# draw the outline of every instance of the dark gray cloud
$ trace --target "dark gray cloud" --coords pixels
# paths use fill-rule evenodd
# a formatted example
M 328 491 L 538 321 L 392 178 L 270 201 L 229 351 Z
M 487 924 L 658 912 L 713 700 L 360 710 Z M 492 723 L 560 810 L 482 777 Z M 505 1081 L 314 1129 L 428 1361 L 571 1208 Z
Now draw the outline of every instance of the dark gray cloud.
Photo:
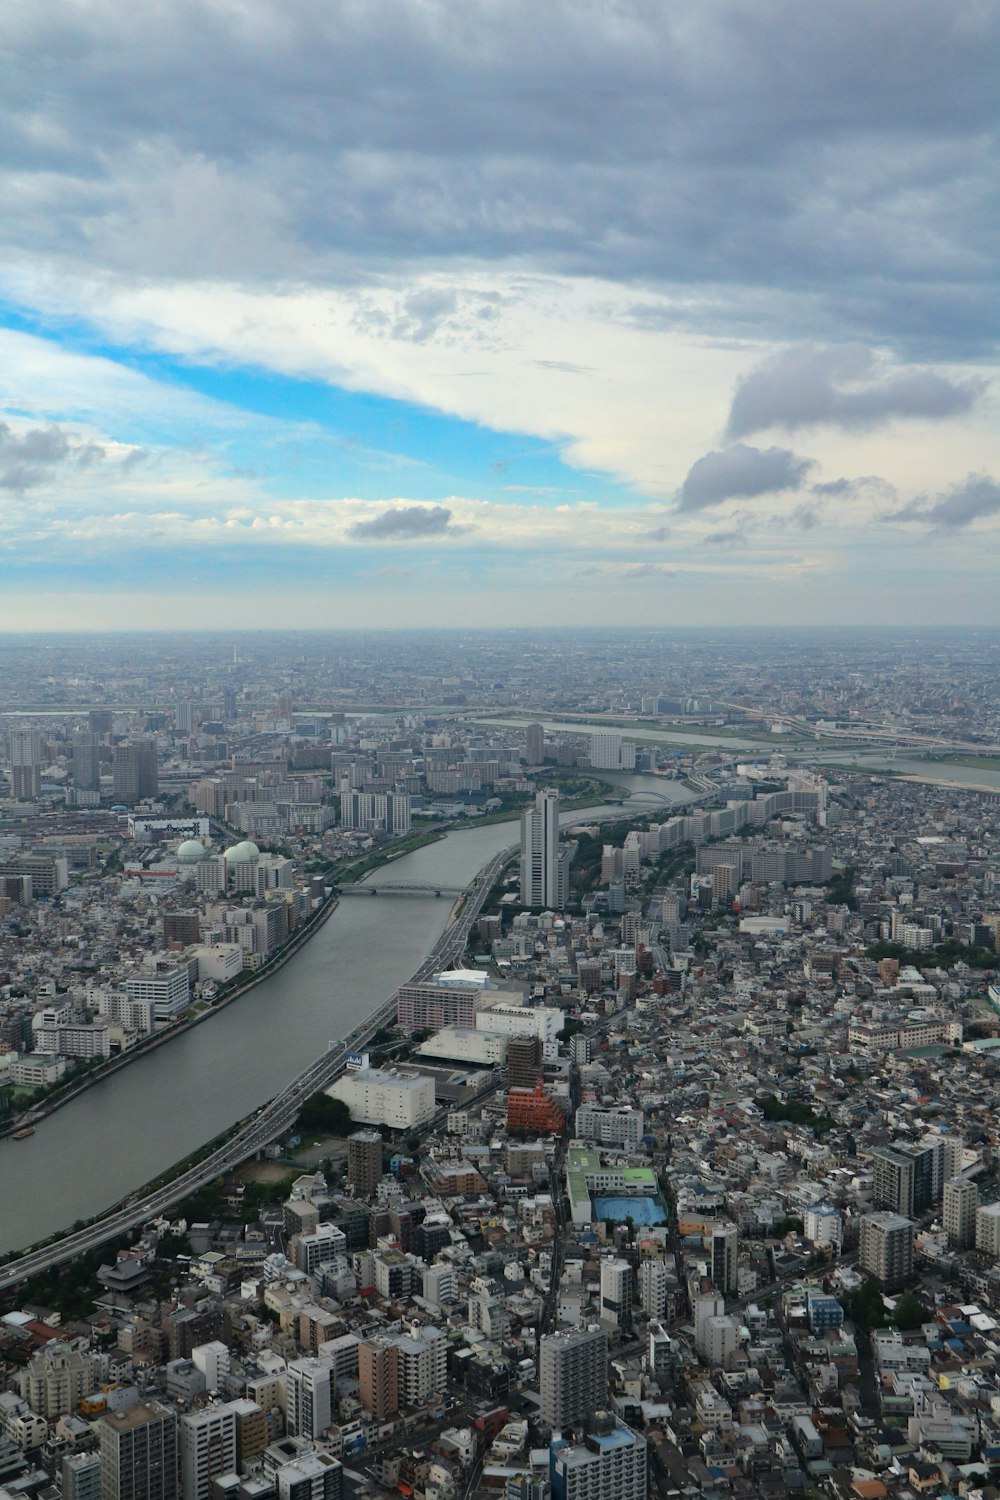
M 774 426 L 791 430 L 825 424 L 847 430 L 867 430 L 898 418 L 938 420 L 968 412 L 982 388 L 981 383 L 955 381 L 924 369 L 894 370 L 881 368 L 870 349 L 855 343 L 823 348 L 812 346 L 783 350 L 756 367 L 737 385 L 727 426 L 727 437 L 745 437 Z
M 892 484 L 880 476 L 864 475 L 852 478 L 842 477 L 830 481 L 813 483 L 810 487 L 810 492 L 818 501 L 825 502 L 827 511 L 836 508 L 827 502 L 845 501 L 866 501 L 873 507 L 890 503 L 896 498 L 896 490 Z
M 749 498 L 799 489 L 814 466 L 813 461 L 803 458 L 788 450 L 774 447 L 764 450 L 740 443 L 723 450 L 710 452 L 692 465 L 683 483 L 678 507 L 681 511 L 696 512 L 734 498 Z
M 8 423 L 0 421 L 0 490 L 20 494 L 49 482 L 60 467 L 68 464 L 78 467 L 84 467 L 104 458 L 104 449 L 96 444 L 78 439 L 53 425 L 14 431 Z
M 350 529 L 350 534 L 355 537 L 378 540 L 398 538 L 410 539 L 442 535 L 448 531 L 455 533 L 462 528 L 451 526 L 452 513 L 449 508 L 438 505 L 431 506 L 414 505 L 389 508 L 370 520 L 355 522 Z
M 886 522 L 921 523 L 937 529 L 949 531 L 961 530 L 977 521 L 1000 515 L 1000 484 L 991 475 L 969 475 L 966 480 L 932 502 L 917 500 L 882 517 Z
M 808 504 L 804 504 L 797 507 L 789 519 L 791 524 L 804 531 L 813 530 L 821 524 L 822 517 L 817 508 Z
M 1000 328 L 994 202 L 996 79 L 1000 74 L 1000 7 L 976 0 L 846 0 L 834 7 L 779 0 L 749 7 L 739 0 L 693 7 L 681 0 L 508 0 L 431 0 L 417 7 L 404 0 L 261 0 L 242 8 L 211 0 L 174 0 L 170 6 L 97 0 L 83 7 L 37 0 L 0 13 L 0 45 L 9 59 L 0 109 L 4 253 L 135 275 L 319 283 L 479 262 L 616 279 L 677 294 L 676 321 L 736 336 L 844 338 L 940 353 L 990 350 Z M 413 338 L 428 338 L 448 309 L 411 305 L 402 315 Z

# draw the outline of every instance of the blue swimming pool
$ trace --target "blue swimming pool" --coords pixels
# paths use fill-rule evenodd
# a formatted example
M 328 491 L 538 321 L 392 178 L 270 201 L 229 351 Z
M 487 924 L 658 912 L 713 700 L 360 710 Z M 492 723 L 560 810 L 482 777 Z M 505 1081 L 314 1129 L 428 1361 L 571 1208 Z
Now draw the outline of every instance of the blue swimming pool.
M 630 1216 L 636 1225 L 653 1225 L 666 1224 L 668 1217 L 667 1211 L 658 1197 L 650 1196 L 621 1197 L 615 1196 L 595 1196 L 592 1201 L 595 1220 L 612 1220 L 616 1222 L 623 1222 Z

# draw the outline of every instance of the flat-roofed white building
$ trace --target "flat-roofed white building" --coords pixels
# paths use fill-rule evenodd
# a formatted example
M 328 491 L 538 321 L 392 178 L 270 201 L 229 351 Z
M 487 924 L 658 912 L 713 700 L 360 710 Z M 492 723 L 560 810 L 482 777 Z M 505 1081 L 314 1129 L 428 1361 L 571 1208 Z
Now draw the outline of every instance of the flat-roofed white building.
M 630 1148 L 637 1146 L 642 1136 L 644 1121 L 643 1113 L 640 1109 L 604 1107 L 584 1104 L 577 1109 L 575 1121 L 575 1133 L 578 1139 Z
M 367 1124 L 385 1124 L 395 1129 L 405 1130 L 427 1122 L 434 1115 L 435 1103 L 434 1081 L 429 1077 L 405 1075 L 393 1071 L 368 1068 L 345 1073 L 326 1091 L 329 1097 L 341 1100 L 350 1109 L 352 1120 Z

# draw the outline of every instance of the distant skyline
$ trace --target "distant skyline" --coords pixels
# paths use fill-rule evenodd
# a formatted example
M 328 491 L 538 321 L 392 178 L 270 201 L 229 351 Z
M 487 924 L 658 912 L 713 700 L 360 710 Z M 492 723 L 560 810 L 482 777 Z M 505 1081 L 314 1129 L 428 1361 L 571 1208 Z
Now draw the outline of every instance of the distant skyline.
M 296 0 L 34 3 L 0 14 L 0 43 L 6 51 L 0 276 L 0 630 L 485 626 L 1000 626 L 1000 427 L 995 370 L 1000 303 L 995 240 L 1000 9 L 970 0 L 849 0 L 831 9 L 795 3 L 475 0 Z

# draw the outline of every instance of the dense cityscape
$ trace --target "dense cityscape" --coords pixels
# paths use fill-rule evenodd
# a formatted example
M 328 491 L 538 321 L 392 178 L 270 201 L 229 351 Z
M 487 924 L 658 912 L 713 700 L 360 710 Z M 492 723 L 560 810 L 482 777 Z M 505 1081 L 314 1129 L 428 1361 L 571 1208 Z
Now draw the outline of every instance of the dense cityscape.
M 982 633 L 517 632 L 8 637 L 0 663 L 3 756 L 0 814 L 0 1496 L 71 1500 L 390 1500 L 594 1500 L 681 1496 L 991 1497 L 1000 1478 L 1000 1160 L 995 1110 L 1000 1068 L 1000 640 Z M 141 1113 L 120 1117 L 122 1087 L 145 1099 Z

